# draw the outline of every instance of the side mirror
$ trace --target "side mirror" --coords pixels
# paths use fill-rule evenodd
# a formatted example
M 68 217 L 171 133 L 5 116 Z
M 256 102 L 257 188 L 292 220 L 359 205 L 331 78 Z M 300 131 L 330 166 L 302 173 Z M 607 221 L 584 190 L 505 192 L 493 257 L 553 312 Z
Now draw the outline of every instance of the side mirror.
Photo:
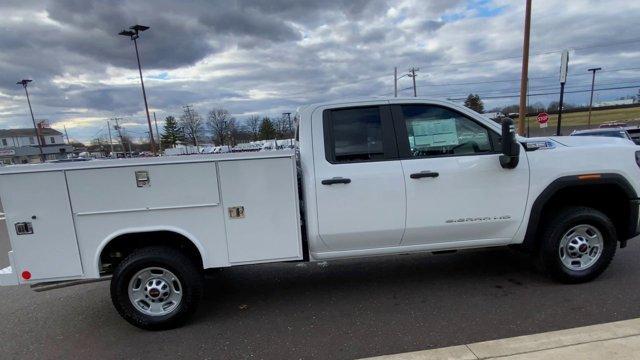
M 520 147 L 516 140 L 515 128 L 513 120 L 507 118 L 502 120 L 502 154 L 499 159 L 501 166 L 506 169 L 510 169 L 514 168 L 518 165 L 519 159 Z

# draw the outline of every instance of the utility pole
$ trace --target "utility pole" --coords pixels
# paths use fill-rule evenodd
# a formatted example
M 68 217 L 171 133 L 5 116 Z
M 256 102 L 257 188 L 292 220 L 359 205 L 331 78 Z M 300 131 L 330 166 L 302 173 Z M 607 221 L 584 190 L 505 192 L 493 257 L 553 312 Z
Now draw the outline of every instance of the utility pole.
M 130 37 L 134 44 L 141 83 L 145 107 L 146 115 L 148 123 L 149 132 L 150 140 L 151 150 L 154 155 L 157 155 L 149 111 L 148 106 L 146 94 L 141 67 L 141 64 L 137 44 L 137 40 L 139 37 L 139 33 L 149 29 L 149 26 L 138 25 L 130 26 L 130 30 L 122 30 L 118 35 L 126 36 Z
M 114 120 L 116 124 L 114 128 L 116 129 L 120 138 L 122 150 L 126 155 L 126 150 L 124 140 L 124 138 L 122 134 L 122 129 L 119 123 L 120 118 L 117 118 L 117 117 L 112 120 Z
M 37 125 L 36 126 L 35 118 L 33 113 L 27 88 L 28 83 L 32 82 L 33 81 L 28 79 L 24 79 L 20 81 L 15 84 L 22 85 L 23 87 L 26 95 L 31 116 L 36 137 L 40 155 L 41 161 L 42 162 L 44 163 L 46 159 L 43 152 L 41 140 Z
M 563 106 L 564 90 L 568 72 L 569 50 L 564 50 L 561 57 L 560 80 L 560 93 L 558 114 L 558 118 L 556 134 L 557 136 L 561 136 L 561 125 Z
M 110 150 L 111 152 L 109 157 L 113 156 L 114 154 L 114 150 L 111 133 L 111 129 L 109 120 L 107 120 L 107 125 L 109 138 Z
M 160 133 L 158 130 L 158 126 L 156 116 L 156 114 L 154 110 L 153 114 L 156 131 L 156 133 L 158 137 L 158 141 L 159 153 L 162 154 L 162 146 Z
M 394 67 L 394 96 L 396 99 L 398 95 L 397 91 L 397 84 L 398 80 L 397 67 Z
M 282 113 L 283 117 L 286 116 L 287 116 L 287 133 L 289 136 L 292 132 L 292 127 L 293 129 L 291 118 L 291 112 L 284 112 Z
M 129 157 L 132 158 L 131 142 L 132 141 L 128 141 L 127 146 L 128 144 Z M 126 134 L 126 129 L 125 132 Z
M 416 72 L 420 71 L 419 70 L 419 68 L 411 67 L 413 68 L 409 69 L 410 73 L 406 75 L 412 78 L 413 82 L 413 89 L 414 97 L 417 97 L 416 80 Z
M 523 51 L 523 55 L 521 75 L 520 97 L 519 110 L 518 132 L 519 136 L 524 134 L 526 111 L 526 100 L 527 88 L 528 72 L 529 52 L 530 34 L 531 12 L 531 0 L 526 0 L 524 31 Z
M 526 137 L 531 137 L 530 130 L 530 120 L 527 116 L 526 121 Z M 527 81 L 527 107 L 528 107 L 530 102 L 529 91 L 529 87 L 528 78 Z
M 66 127 L 66 125 L 63 125 L 64 130 L 66 139 L 67 141 L 68 146 L 70 143 L 68 133 Z
M 593 98 L 594 92 L 595 76 L 597 71 L 602 70 L 602 69 L 603 68 L 600 67 L 596 68 L 591 68 L 587 70 L 592 72 L 592 80 L 590 98 L 589 108 L 588 117 L 588 128 L 591 128 L 591 117 Z

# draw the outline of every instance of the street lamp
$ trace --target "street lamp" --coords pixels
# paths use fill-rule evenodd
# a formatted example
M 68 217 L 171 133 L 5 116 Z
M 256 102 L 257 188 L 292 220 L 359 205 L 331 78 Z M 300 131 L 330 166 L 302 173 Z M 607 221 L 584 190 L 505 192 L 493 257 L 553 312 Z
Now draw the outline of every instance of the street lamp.
M 406 76 L 410 76 L 410 74 L 405 74 L 399 77 L 398 78 L 397 67 L 394 67 L 394 97 L 396 97 L 397 99 L 398 93 L 398 87 L 397 89 L 398 80 Z
M 146 94 L 141 67 L 141 64 L 137 44 L 137 40 L 139 37 L 139 33 L 147 30 L 150 28 L 147 26 L 139 25 L 135 25 L 128 28 L 131 30 L 122 30 L 119 35 L 130 37 L 134 44 L 141 83 L 145 107 L 146 115 L 148 122 L 151 150 L 155 156 L 156 154 L 157 156 L 155 143 L 148 106 Z
M 24 79 L 22 80 L 17 82 L 16 84 L 18 85 L 22 85 L 25 91 L 32 120 L 35 133 L 38 145 L 40 155 L 42 163 L 43 162 L 45 162 L 45 158 L 43 152 L 42 146 L 40 138 L 33 113 L 27 88 L 28 83 L 32 82 L 33 81 L 28 79 Z
M 595 75 L 597 71 L 602 70 L 602 69 L 603 68 L 600 67 L 596 68 L 591 68 L 587 70 L 592 72 L 592 79 L 591 90 L 589 107 L 588 118 L 588 128 L 592 127 L 591 126 L 591 116 L 593 97 L 594 91 Z

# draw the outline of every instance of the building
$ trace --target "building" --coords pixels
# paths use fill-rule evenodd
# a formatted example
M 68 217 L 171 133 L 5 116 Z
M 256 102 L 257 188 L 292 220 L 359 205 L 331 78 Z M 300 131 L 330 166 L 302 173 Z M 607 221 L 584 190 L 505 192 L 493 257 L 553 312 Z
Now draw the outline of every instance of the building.
M 18 164 L 37 163 L 41 161 L 35 129 L 31 128 L 21 129 L 0 129 L 0 162 L 5 165 Z M 42 149 L 45 156 L 46 160 L 53 160 L 67 157 L 67 154 L 73 152 L 73 147 L 64 143 L 63 133 L 47 127 L 40 127 L 39 129 L 41 142 L 43 145 Z

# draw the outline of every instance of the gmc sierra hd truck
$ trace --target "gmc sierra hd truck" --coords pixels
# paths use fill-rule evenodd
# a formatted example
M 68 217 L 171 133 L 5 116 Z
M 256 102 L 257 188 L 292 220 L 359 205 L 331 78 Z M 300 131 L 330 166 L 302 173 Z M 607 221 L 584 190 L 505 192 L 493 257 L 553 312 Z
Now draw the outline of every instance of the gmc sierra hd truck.
M 10 238 L 9 267 L 0 270 L 0 285 L 72 284 L 110 278 L 112 302 L 122 318 L 143 329 L 164 329 L 179 326 L 194 312 L 203 291 L 203 270 L 269 262 L 326 261 L 335 259 L 513 245 L 532 254 L 551 277 L 566 284 L 590 281 L 606 270 L 617 249 L 639 233 L 640 148 L 621 139 L 585 137 L 522 138 L 515 135 L 511 119 L 498 124 L 466 108 L 447 102 L 413 98 L 315 104 L 299 109 L 298 150 L 280 151 L 9 166 L 0 169 L 0 194 Z

